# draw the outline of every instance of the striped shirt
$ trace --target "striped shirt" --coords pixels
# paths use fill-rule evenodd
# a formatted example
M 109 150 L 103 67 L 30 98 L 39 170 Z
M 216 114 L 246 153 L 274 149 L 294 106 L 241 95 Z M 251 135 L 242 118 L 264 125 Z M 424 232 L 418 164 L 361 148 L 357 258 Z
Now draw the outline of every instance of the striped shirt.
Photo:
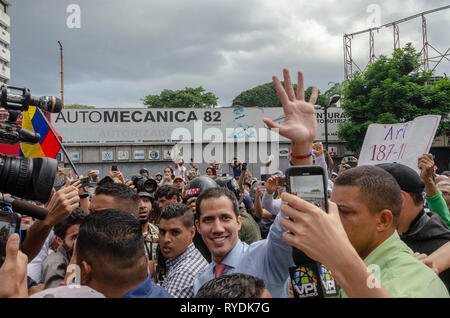
M 190 298 L 194 296 L 193 285 L 194 278 L 202 269 L 208 265 L 208 263 L 199 251 L 195 247 L 193 243 L 191 243 L 185 252 L 178 256 L 166 260 L 166 276 L 161 286 L 169 292 L 173 296 L 177 298 Z

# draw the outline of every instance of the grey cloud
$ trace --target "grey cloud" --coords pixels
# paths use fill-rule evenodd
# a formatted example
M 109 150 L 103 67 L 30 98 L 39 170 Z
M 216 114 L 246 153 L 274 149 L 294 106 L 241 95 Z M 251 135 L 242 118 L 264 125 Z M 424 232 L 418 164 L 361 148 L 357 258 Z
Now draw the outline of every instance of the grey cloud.
M 163 88 L 174 89 L 201 85 L 219 96 L 219 105 L 230 105 L 233 98 L 242 91 L 271 80 L 272 75 L 281 75 L 281 69 L 286 66 L 293 72 L 300 69 L 304 71 L 307 85 L 317 84 L 322 91 L 326 90 L 330 81 L 340 81 L 344 78 L 342 39 L 343 34 L 357 31 L 356 27 L 365 25 L 368 5 L 373 3 L 381 5 L 383 23 L 416 13 L 413 8 L 403 10 L 390 6 L 388 1 L 352 1 L 324 0 L 311 3 L 283 0 L 215 0 L 166 1 L 134 0 L 123 1 L 109 0 L 49 0 L 14 2 L 10 9 L 11 23 L 11 58 L 12 84 L 30 87 L 33 94 L 59 94 L 59 40 L 64 44 L 65 88 L 66 103 L 81 103 L 102 106 L 138 106 L 143 95 L 159 93 Z M 72 2 L 81 6 L 81 29 L 66 28 L 66 8 Z M 320 36 L 331 43 L 321 43 L 307 37 L 313 31 L 306 28 L 313 22 L 325 27 Z M 426 10 L 444 5 L 446 1 L 409 0 L 419 8 Z M 448 36 L 442 32 L 430 32 L 429 36 L 439 45 L 448 46 Z M 404 39 L 417 32 L 417 26 L 407 25 L 400 28 Z M 434 23 L 448 26 L 450 10 L 436 21 L 430 20 L 430 31 Z M 361 52 L 368 46 L 365 37 L 354 40 L 362 43 Z M 380 35 L 377 43 L 389 43 L 388 37 L 384 38 Z

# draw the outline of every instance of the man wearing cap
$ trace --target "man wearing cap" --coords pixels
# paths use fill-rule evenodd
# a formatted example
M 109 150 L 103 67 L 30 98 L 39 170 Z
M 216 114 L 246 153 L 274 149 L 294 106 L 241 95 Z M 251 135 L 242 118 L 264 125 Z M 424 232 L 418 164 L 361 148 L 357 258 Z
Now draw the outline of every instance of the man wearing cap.
M 138 218 L 140 222 L 145 244 L 145 252 L 148 260 L 153 261 L 156 265 L 156 251 L 158 244 L 158 228 L 153 224 L 149 222 L 149 216 L 152 211 L 153 207 L 154 198 L 152 194 L 147 192 L 139 192 L 139 213 Z
M 184 192 L 185 181 L 184 180 L 181 176 L 176 176 L 173 180 L 173 186 L 175 186 L 179 191 L 181 196 L 183 196 Z
M 439 215 L 431 212 L 426 213 L 423 206 L 424 202 L 423 192 L 425 187 L 424 183 L 418 174 L 413 169 L 398 163 L 387 163 L 377 165 L 390 173 L 396 180 L 400 187 L 403 201 L 399 222 L 397 229 L 401 239 L 415 252 L 421 253 L 429 255 L 450 240 L 450 231 Z M 441 279 L 450 291 L 450 269 L 443 272 L 439 275 Z
M 139 174 L 140 172 L 140 175 L 148 179 L 149 177 L 149 171 L 145 168 L 141 168 Z

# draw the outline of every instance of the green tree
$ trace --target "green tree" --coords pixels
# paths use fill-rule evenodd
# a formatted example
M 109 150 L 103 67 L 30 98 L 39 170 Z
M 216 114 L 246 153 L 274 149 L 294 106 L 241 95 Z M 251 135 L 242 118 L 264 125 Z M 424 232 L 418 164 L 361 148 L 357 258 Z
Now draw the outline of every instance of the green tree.
M 162 91 L 159 95 L 148 95 L 142 99 L 143 104 L 150 108 L 204 108 L 213 107 L 217 106 L 218 97 L 216 97 L 213 93 L 209 92 L 205 92 L 205 88 L 201 87 L 193 88 L 187 87 L 183 90 L 179 90 L 175 91 L 166 89 Z
M 328 85 L 334 84 L 324 93 L 323 94 L 324 96 L 329 99 L 334 95 L 338 95 L 342 96 L 344 87 L 344 82 L 329 82 Z
M 96 107 L 94 106 L 90 106 L 78 104 L 70 104 L 68 105 L 64 105 L 64 108 L 67 109 L 92 109 Z
M 426 84 L 433 73 L 419 70 L 421 64 L 419 55 L 409 42 L 405 48 L 395 50 L 391 58 L 382 56 L 363 73 L 355 72 L 353 79 L 345 82 L 343 93 L 344 97 L 341 101 L 341 106 L 347 119 L 345 123 L 341 124 L 337 132 L 340 139 L 346 140 L 346 148 L 356 152 L 360 151 L 368 126 L 373 123 L 386 124 L 398 123 L 410 121 L 419 116 L 433 114 L 442 115 L 441 122 L 436 133 L 437 137 L 450 128 L 449 116 L 450 110 L 450 81 L 447 77 L 431 85 Z
M 249 107 L 253 106 L 264 107 L 282 107 L 282 106 L 277 93 L 275 87 L 271 81 L 267 83 L 263 84 L 242 92 L 237 96 L 236 96 L 232 102 L 232 106 L 240 106 Z M 316 104 L 323 106 L 328 104 L 329 100 L 326 96 L 322 95 L 319 90 L 319 96 Z M 306 100 L 309 100 L 312 91 L 312 87 L 308 87 L 305 92 L 305 96 Z M 298 85 L 294 84 L 294 90 L 295 92 Z M 284 85 L 284 82 L 281 83 Z

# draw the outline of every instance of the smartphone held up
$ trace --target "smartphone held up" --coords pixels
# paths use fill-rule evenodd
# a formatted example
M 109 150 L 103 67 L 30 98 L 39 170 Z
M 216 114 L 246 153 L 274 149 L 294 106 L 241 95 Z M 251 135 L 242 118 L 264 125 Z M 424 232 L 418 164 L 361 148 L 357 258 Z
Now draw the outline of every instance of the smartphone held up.
M 327 182 L 324 169 L 318 166 L 294 166 L 286 169 L 286 191 L 289 193 L 294 194 L 306 201 L 307 201 L 321 208 L 324 212 L 328 212 Z
M 3 263 L 6 255 L 6 243 L 8 239 L 12 234 L 21 232 L 20 231 L 21 218 L 20 214 L 15 213 L 7 211 L 0 211 L 0 267 Z

